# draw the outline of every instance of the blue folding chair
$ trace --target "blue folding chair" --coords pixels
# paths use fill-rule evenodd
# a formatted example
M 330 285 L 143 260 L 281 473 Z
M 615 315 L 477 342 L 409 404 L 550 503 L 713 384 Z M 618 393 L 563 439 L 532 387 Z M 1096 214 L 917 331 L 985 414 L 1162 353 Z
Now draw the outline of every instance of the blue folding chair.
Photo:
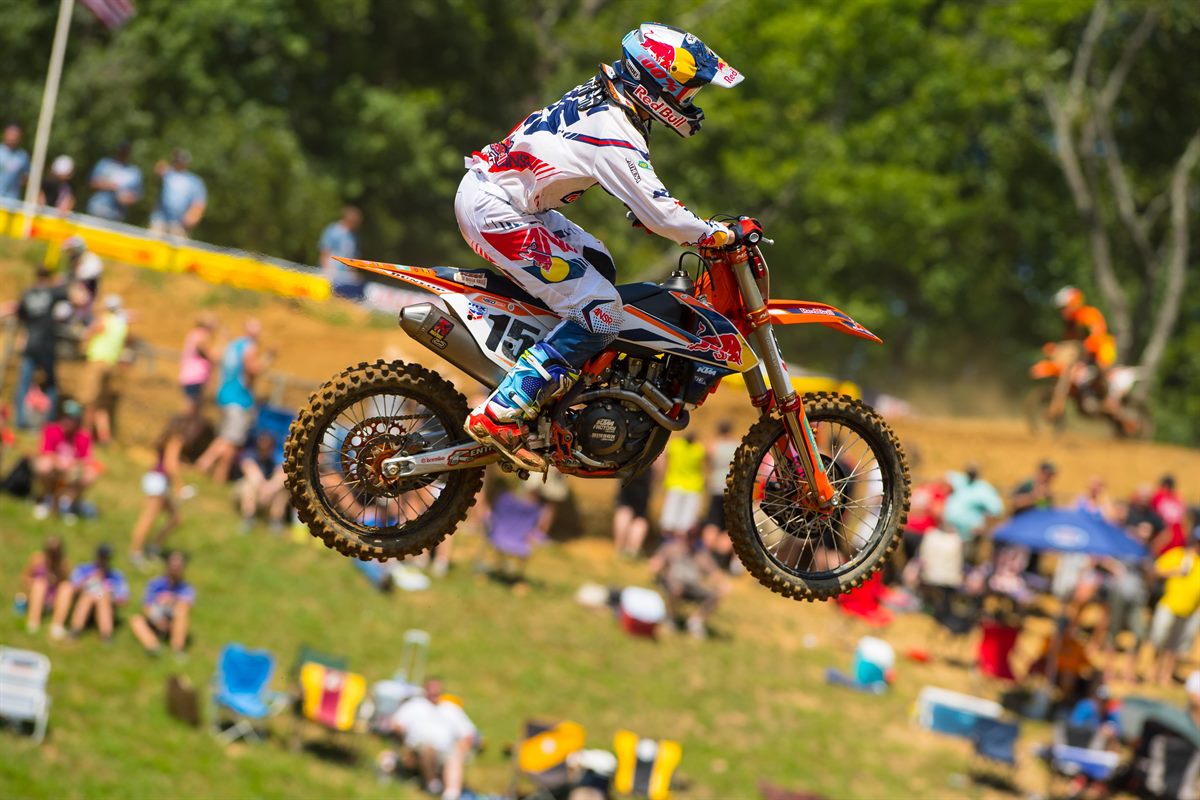
M 251 444 L 259 434 L 264 433 L 271 435 L 277 445 L 275 455 L 277 463 L 284 463 L 284 446 L 289 432 L 290 426 L 296 415 L 294 411 L 263 404 L 258 408 L 255 424 L 255 428 L 251 440 Z
M 274 656 L 264 650 L 251 650 L 238 643 L 230 643 L 222 649 L 213 682 L 212 693 L 214 735 L 225 745 L 242 738 L 260 741 L 261 737 L 253 724 L 281 712 L 288 702 L 286 694 L 268 689 L 275 666 Z M 221 716 L 232 716 L 232 724 L 227 729 L 221 730 Z

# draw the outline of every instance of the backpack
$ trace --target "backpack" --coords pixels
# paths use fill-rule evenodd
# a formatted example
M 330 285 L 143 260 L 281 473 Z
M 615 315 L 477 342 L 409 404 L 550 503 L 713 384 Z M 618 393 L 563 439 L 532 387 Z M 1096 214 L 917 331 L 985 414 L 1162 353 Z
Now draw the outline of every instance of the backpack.
M 0 490 L 19 498 L 27 498 L 32 494 L 33 484 L 33 471 L 29 457 L 22 457 L 0 484 Z

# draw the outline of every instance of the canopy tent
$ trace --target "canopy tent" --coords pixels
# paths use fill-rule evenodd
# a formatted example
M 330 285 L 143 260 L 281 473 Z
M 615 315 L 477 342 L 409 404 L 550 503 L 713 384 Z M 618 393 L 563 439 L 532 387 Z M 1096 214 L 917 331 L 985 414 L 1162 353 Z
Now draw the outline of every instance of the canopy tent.
M 1146 556 L 1146 548 L 1127 534 L 1119 527 L 1108 522 L 1098 515 L 1086 511 L 1062 509 L 1038 509 L 1019 514 L 993 532 L 993 539 L 999 543 L 1018 545 L 1037 551 L 1051 551 L 1128 559 L 1138 559 Z

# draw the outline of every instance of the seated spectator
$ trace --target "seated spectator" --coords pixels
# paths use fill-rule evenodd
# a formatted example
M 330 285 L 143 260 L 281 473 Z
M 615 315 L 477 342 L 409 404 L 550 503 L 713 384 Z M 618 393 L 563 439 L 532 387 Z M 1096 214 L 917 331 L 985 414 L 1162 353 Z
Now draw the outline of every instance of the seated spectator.
M 963 472 L 948 472 L 946 478 L 952 490 L 944 504 L 942 521 L 947 528 L 955 531 L 963 538 L 965 545 L 965 557 L 968 562 L 974 563 L 973 555 L 980 536 L 990 522 L 1004 514 L 1004 504 L 995 488 L 980 476 L 978 465 L 968 464 Z
M 524 566 L 531 554 L 534 545 L 545 540 L 550 527 L 553 509 L 543 501 L 533 480 L 525 480 L 512 489 L 504 488 L 490 503 L 490 512 L 485 523 L 486 535 L 496 554 L 497 563 L 492 575 L 501 580 L 513 583 L 524 582 Z
M 248 532 L 252 527 L 259 510 L 266 510 L 271 531 L 275 533 L 281 531 L 289 500 L 289 496 L 285 488 L 283 467 L 274 436 L 264 431 L 255 436 L 252 447 L 244 448 L 239 463 L 242 473 L 239 489 L 239 502 L 242 519 L 242 532 Z
M 75 597 L 74 611 L 71 615 L 71 636 L 78 636 L 89 623 L 94 623 L 103 641 L 110 641 L 116 621 L 115 614 L 117 608 L 125 604 L 129 595 L 129 587 L 121 572 L 112 567 L 112 549 L 106 544 L 102 544 L 97 548 L 95 562 L 78 566 L 71 572 L 70 581 Z M 56 604 L 50 638 L 57 639 L 62 638 L 63 625 L 66 620 L 68 609 L 66 604 Z
M 74 524 L 79 501 L 83 493 L 95 480 L 98 472 L 91 460 L 91 437 L 81 426 L 83 410 L 79 403 L 69 399 L 63 402 L 61 418 L 56 422 L 49 423 L 43 428 L 41 449 L 34 461 L 35 497 L 39 498 L 33 514 L 37 520 L 47 519 L 52 509 L 57 509 L 67 524 Z
M 26 629 L 30 634 L 38 632 L 44 613 L 60 606 L 69 607 L 72 591 L 69 579 L 69 569 L 64 553 L 63 543 L 58 536 L 48 537 L 41 550 L 34 553 L 21 575 L 21 585 L 27 601 Z
M 1077 498 L 1074 505 L 1075 509 L 1096 515 L 1110 522 L 1115 522 L 1118 518 L 1117 508 L 1106 488 L 1103 478 L 1099 476 L 1093 476 L 1088 481 L 1087 490 Z
M 725 575 L 707 551 L 690 537 L 679 537 L 666 540 L 649 564 L 656 573 L 658 582 L 665 591 L 667 608 L 676 623 L 685 620 L 686 629 L 692 636 L 702 639 L 707 637 L 707 623 L 728 587 Z M 688 606 L 694 607 L 691 612 L 687 613 Z
M 1185 547 L 1169 549 L 1155 561 L 1155 570 L 1158 576 L 1165 580 L 1163 594 L 1155 610 L 1151 623 L 1150 637 L 1158 660 L 1158 682 L 1166 686 L 1173 678 L 1178 656 L 1189 654 L 1200 627 L 1200 526 L 1196 526 Z
M 425 790 L 448 800 L 456 800 L 461 795 L 466 761 L 478 741 L 478 730 L 466 714 L 457 698 L 442 693 L 443 685 L 439 679 L 431 678 L 424 683 L 424 695 L 409 699 L 399 707 L 386 726 L 390 731 L 401 737 L 404 743 L 406 765 L 419 771 Z
M 961 591 L 964 581 L 964 540 L 958 533 L 935 526 L 925 531 L 913 562 L 921 598 L 939 624 L 956 633 L 961 633 L 956 623 L 957 617 L 953 612 L 953 600 Z
M 140 570 L 148 566 L 147 557 L 160 553 L 167 537 L 181 521 L 179 500 L 176 496 L 184 450 L 188 442 L 197 436 L 205 421 L 197 414 L 184 413 L 169 420 L 157 443 L 155 465 L 142 477 L 142 489 L 145 496 L 143 507 L 131 533 L 130 562 Z M 155 534 L 153 543 L 147 548 L 146 542 L 156 519 L 165 513 L 166 518 Z
M 167 556 L 165 573 L 149 582 L 146 590 L 141 614 L 131 618 L 130 627 L 135 636 L 149 654 L 159 655 L 162 642 L 166 641 L 177 656 L 182 656 L 189 637 L 189 619 L 196 595 L 192 586 L 184 580 L 185 555 L 180 551 L 173 551 Z
M 1095 729 L 1097 733 L 1091 745 L 1092 749 L 1107 749 L 1118 742 L 1118 721 L 1117 708 L 1111 701 L 1110 692 L 1102 680 L 1096 678 L 1089 684 L 1086 695 L 1075 703 L 1067 719 L 1068 725 L 1079 728 Z

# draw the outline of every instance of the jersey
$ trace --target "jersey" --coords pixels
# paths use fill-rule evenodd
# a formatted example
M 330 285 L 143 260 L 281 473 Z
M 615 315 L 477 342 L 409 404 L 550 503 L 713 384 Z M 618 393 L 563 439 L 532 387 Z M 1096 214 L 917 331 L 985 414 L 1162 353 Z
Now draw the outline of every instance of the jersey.
M 468 156 L 466 164 L 504 192 L 515 209 L 527 214 L 536 214 L 569 204 L 597 184 L 625 204 L 649 230 L 683 245 L 721 243 L 728 231 L 721 225 L 703 220 L 671 196 L 649 162 L 648 132 L 635 123 L 628 112 L 612 99 L 597 78 L 568 92 L 558 102 L 530 114 L 504 139 Z
M 1102 368 L 1110 366 L 1116 362 L 1115 339 L 1108 333 L 1106 322 L 1101 312 L 1093 306 L 1083 306 L 1071 312 L 1066 318 L 1067 328 L 1064 339 L 1082 341 L 1084 348 Z

